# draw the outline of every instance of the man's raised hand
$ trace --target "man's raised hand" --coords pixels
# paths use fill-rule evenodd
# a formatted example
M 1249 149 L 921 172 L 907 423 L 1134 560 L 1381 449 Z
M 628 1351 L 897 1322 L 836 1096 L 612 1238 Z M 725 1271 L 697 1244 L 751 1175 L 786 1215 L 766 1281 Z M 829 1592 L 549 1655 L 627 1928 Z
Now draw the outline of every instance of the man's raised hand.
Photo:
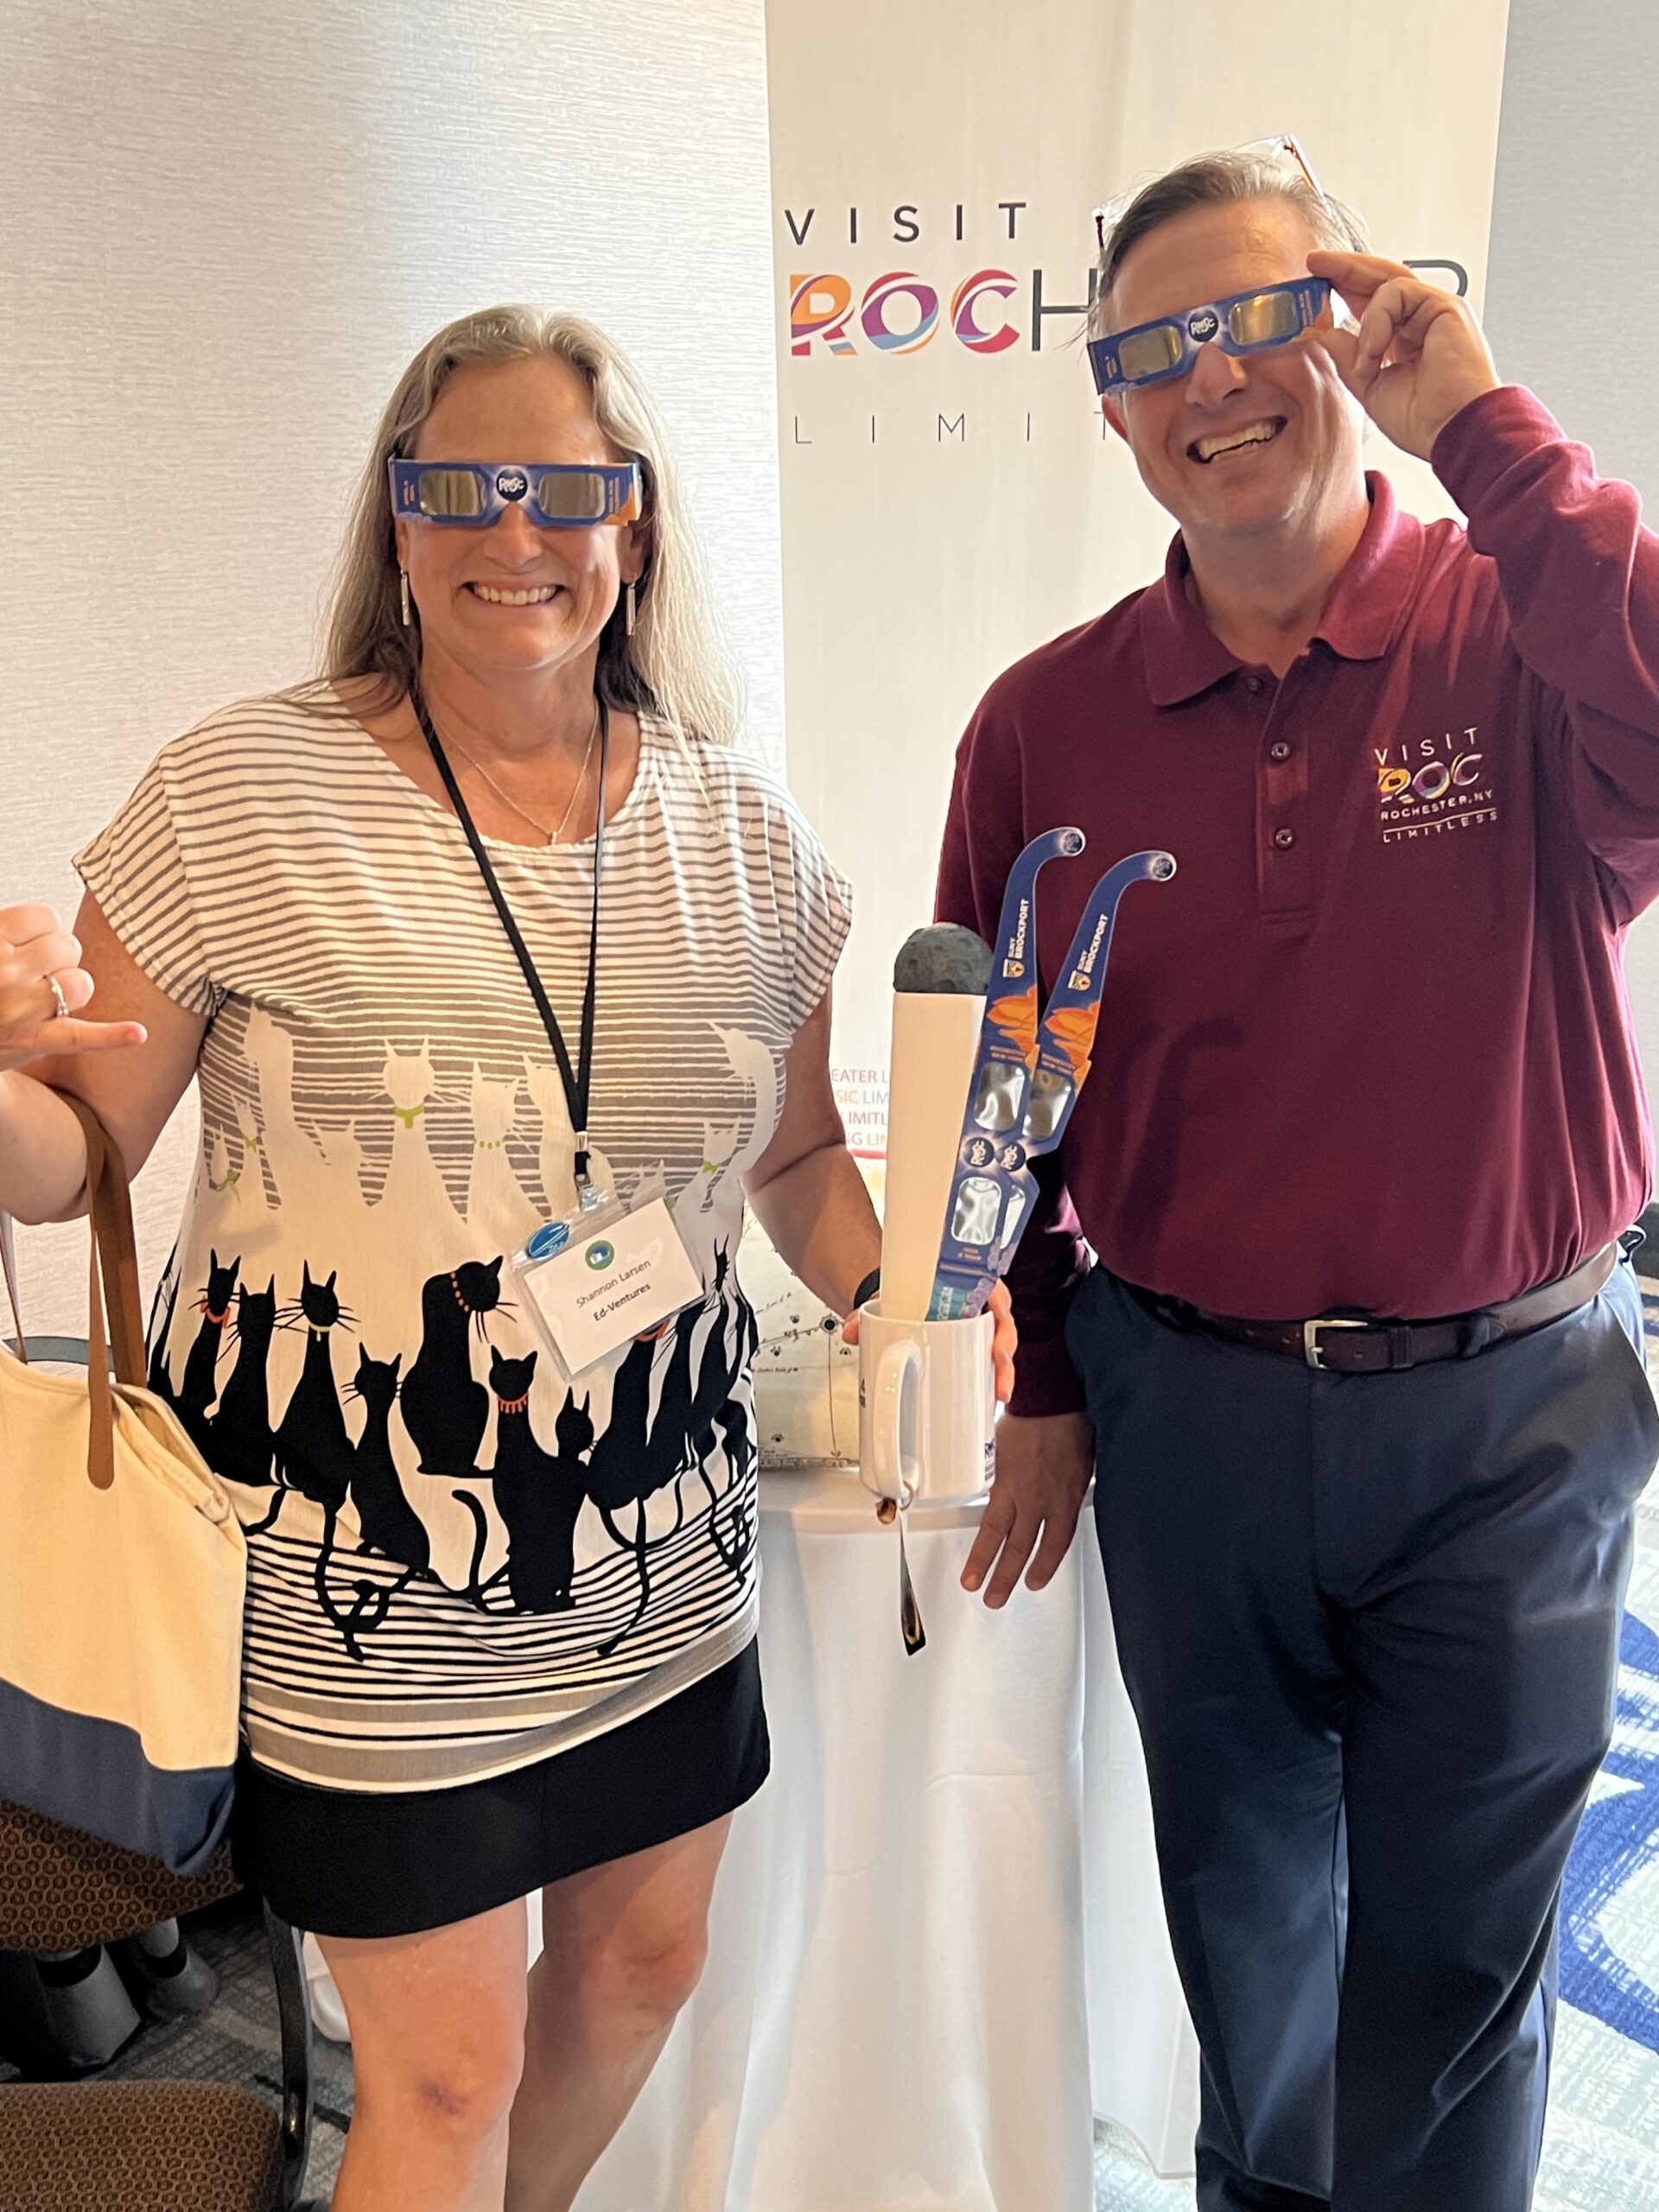
M 1427 461 L 1440 430 L 1472 400 L 1498 387 L 1501 379 L 1469 302 L 1422 281 L 1405 265 L 1376 256 L 1316 250 L 1306 257 L 1310 273 L 1330 282 L 1355 317 L 1358 328 L 1321 329 L 1315 334 L 1334 360 L 1344 382 L 1386 435 L 1401 448 Z

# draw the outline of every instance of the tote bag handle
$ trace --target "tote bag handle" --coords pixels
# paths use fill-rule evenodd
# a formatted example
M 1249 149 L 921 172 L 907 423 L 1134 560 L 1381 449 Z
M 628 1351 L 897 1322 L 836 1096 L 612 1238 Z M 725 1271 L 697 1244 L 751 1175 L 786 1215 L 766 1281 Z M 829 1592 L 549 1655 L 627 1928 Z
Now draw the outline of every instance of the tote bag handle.
M 28 1363 L 29 1352 L 22 1316 L 20 1296 L 16 1274 L 10 1216 L 0 1211 L 0 1272 L 3 1277 L 15 1328 L 16 1356 L 23 1363 Z
M 117 1380 L 124 1383 L 144 1385 L 146 1369 L 137 1255 L 128 1179 L 121 1154 L 92 1109 L 75 1095 L 56 1091 L 80 1123 L 86 1147 L 86 1185 L 91 1229 L 88 1345 L 89 1431 L 87 1472 L 94 1488 L 108 1489 L 114 1479 L 114 1402 L 111 1386 L 111 1346 Z M 16 1332 L 18 1357 L 26 1363 L 28 1353 L 16 1277 L 10 1217 L 0 1212 L 0 1262 Z

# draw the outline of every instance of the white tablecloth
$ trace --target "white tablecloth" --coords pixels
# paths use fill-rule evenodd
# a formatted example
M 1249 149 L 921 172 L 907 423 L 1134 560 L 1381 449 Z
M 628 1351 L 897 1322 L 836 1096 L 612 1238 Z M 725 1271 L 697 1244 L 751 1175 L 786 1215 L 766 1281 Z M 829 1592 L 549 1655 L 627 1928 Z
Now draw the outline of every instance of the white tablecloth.
M 1086 1683 L 1084 1719 L 1084 1944 L 1093 2101 L 1096 2115 L 1129 2128 L 1160 2174 L 1190 2174 L 1198 2113 L 1198 2050 L 1171 1953 L 1159 1887 L 1144 1758 L 1118 1662 L 1090 1502 L 1074 1550 L 1083 1585 Z
M 762 1662 L 774 1751 L 772 1781 L 737 1817 L 714 1896 L 708 1969 L 632 2113 L 575 2201 L 583 2212 L 1090 2212 L 1094 2113 L 1126 2125 L 1164 2172 L 1188 2170 L 1196 2109 L 1196 2051 L 1170 1959 L 1153 1867 L 1144 1769 L 1112 1651 L 1103 1580 L 1089 1520 L 1056 1582 L 992 1615 L 957 1586 L 976 1511 L 918 1507 L 909 1517 L 910 1563 L 929 1638 L 925 1652 L 906 1657 L 898 1630 L 896 1540 L 853 1476 L 769 1472 L 762 1480 Z M 333 1994 L 319 1963 L 314 1986 L 326 2023 Z

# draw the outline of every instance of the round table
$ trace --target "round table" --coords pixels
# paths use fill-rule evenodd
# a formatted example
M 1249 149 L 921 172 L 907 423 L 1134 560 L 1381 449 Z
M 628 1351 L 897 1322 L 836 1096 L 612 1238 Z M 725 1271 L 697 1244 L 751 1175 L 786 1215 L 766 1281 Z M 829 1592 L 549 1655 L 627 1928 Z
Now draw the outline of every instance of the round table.
M 706 1975 L 633 2112 L 576 2200 L 576 2212 L 672 2205 L 687 2212 L 1092 2212 L 1095 2113 L 1129 2126 L 1165 2171 L 1187 2169 L 1196 2116 L 1196 2057 L 1155 1891 L 1144 1768 L 1116 1666 L 1090 1517 L 1053 1584 L 992 1613 L 958 1586 L 979 1507 L 916 1505 L 908 1516 L 907 1554 L 928 1643 L 909 1657 L 899 1635 L 897 1541 L 853 1472 L 772 1471 L 761 1479 L 762 1662 L 775 1759 L 770 1784 L 737 1818 L 715 1891 Z

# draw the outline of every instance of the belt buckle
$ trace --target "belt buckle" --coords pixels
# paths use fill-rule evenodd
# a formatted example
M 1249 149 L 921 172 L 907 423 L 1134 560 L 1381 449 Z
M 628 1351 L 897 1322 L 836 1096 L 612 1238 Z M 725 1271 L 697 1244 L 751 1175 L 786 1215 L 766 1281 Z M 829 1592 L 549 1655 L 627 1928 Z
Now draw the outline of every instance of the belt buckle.
M 1371 1325 L 1361 1319 L 1325 1317 L 1305 1321 L 1302 1331 L 1305 1362 L 1309 1367 L 1319 1371 L 1329 1371 L 1323 1359 L 1319 1341 L 1319 1332 L 1323 1330 L 1337 1329 L 1350 1330 L 1364 1328 Z

